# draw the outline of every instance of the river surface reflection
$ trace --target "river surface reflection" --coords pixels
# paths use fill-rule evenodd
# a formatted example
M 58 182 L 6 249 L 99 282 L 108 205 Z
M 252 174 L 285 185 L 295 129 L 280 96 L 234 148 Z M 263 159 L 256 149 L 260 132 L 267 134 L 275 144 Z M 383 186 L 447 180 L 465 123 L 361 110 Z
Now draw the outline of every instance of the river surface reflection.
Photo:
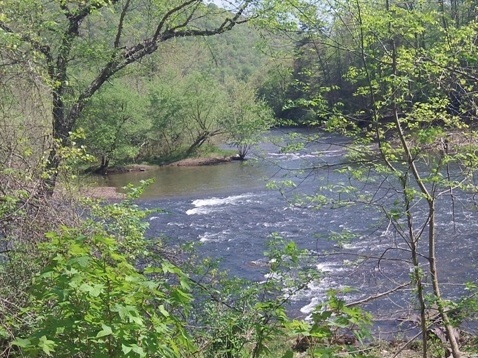
M 163 234 L 180 242 L 202 242 L 201 252 L 221 260 L 221 265 L 233 275 L 262 281 L 264 273 L 257 263 L 261 262 L 268 239 L 272 233 L 280 234 L 286 239 L 295 241 L 300 248 L 308 249 L 316 260 L 316 268 L 325 274 L 322 280 L 294 298 L 293 315 L 306 316 L 316 304 L 322 301 L 330 288 L 353 287 L 344 297 L 348 302 L 359 300 L 388 291 L 409 281 L 410 266 L 407 246 L 385 218 L 379 205 L 391 205 L 397 196 L 393 179 L 364 183 L 356 182 L 335 170 L 345 159 L 347 139 L 323 133 L 319 140 L 313 141 L 305 148 L 291 153 L 282 153 L 280 135 L 287 135 L 288 131 L 272 131 L 269 137 L 272 141 L 266 141 L 251 155 L 252 159 L 244 163 L 235 162 L 213 166 L 195 167 L 164 167 L 154 171 L 111 175 L 104 180 L 104 185 L 120 187 L 154 177 L 155 183 L 146 189 L 139 205 L 147 208 L 162 208 L 165 212 L 149 218 L 152 235 Z M 456 194 L 453 211 L 450 202 L 445 198 L 438 203 L 438 237 L 437 254 L 444 295 L 455 299 L 464 292 L 464 283 L 477 280 L 478 239 L 477 214 L 472 208 L 474 197 Z M 405 288 L 368 303 L 367 308 L 376 314 L 383 330 L 397 330 L 397 319 L 410 314 L 415 305 L 412 290 Z M 374 207 L 360 205 L 342 206 L 333 204 L 334 200 L 343 200 L 348 194 L 329 193 L 330 203 L 318 210 L 306 205 L 291 205 L 284 197 L 291 198 L 302 193 L 323 195 L 328 184 L 340 189 L 352 185 L 359 188 L 359 194 L 372 195 L 381 204 Z M 296 184 L 282 192 L 266 189 L 266 181 L 285 179 Z M 345 232 L 351 240 L 340 244 L 329 238 Z M 415 213 L 420 216 L 421 205 L 417 205 Z
M 238 192 L 242 192 L 245 188 L 256 189 L 263 189 L 265 181 L 260 178 L 265 178 L 267 174 L 260 165 L 256 163 L 248 162 L 242 163 L 234 161 L 235 162 L 224 163 L 216 165 L 204 166 L 167 166 L 152 170 L 141 172 L 132 172 L 120 174 L 115 174 L 105 177 L 104 184 L 110 186 L 121 188 L 125 186 L 129 183 L 138 183 L 142 180 L 153 178 L 154 183 L 147 187 L 142 197 L 145 200 L 157 199 L 171 197 L 180 197 L 213 194 L 224 194 Z

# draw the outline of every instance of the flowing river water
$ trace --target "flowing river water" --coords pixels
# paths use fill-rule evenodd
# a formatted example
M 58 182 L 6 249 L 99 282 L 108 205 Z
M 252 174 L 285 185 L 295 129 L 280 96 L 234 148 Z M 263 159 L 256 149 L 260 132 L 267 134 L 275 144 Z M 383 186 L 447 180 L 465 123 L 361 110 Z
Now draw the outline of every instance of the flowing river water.
M 306 203 L 294 206 L 286 199 L 302 193 L 326 193 L 325 186 L 332 185 L 338 190 L 353 185 L 360 188 L 360 194 L 370 194 L 382 205 L 391 205 L 396 198 L 395 183 L 390 180 L 364 183 L 350 181 L 348 177 L 336 171 L 344 162 L 348 139 L 324 133 L 305 148 L 282 153 L 279 136 L 290 134 L 288 130 L 274 130 L 260 146 L 245 163 L 235 162 L 211 166 L 190 167 L 168 166 L 152 171 L 111 175 L 102 180 L 105 186 L 123 187 L 128 183 L 137 183 L 143 179 L 154 178 L 155 182 L 147 188 L 140 202 L 141 207 L 151 209 L 160 208 L 165 212 L 149 217 L 151 235 L 165 235 L 179 242 L 201 242 L 200 252 L 221 260 L 221 266 L 233 275 L 259 281 L 264 279 L 264 252 L 271 233 L 277 233 L 287 240 L 294 240 L 300 248 L 309 250 L 314 257 L 317 270 L 323 273 L 322 279 L 294 297 L 290 311 L 295 316 L 307 316 L 316 304 L 324 300 L 328 289 L 349 287 L 353 289 L 342 295 L 348 303 L 384 293 L 410 281 L 409 255 L 406 245 L 380 211 L 364 205 L 341 206 L 337 204 L 349 195 L 346 191 L 328 194 L 330 201 L 319 210 Z M 445 199 L 439 202 L 438 211 L 437 251 L 440 278 L 445 296 L 454 300 L 466 292 L 464 284 L 478 279 L 478 241 L 477 212 L 473 210 L 473 197 L 457 193 L 453 201 Z M 366 308 L 375 314 L 383 333 L 407 328 L 398 324 L 401 318 L 409 316 L 416 306 L 412 288 L 407 287 L 366 303 Z M 268 181 L 290 179 L 296 186 L 281 193 L 277 190 L 265 188 Z M 341 233 L 351 237 L 349 241 L 339 242 L 329 239 Z

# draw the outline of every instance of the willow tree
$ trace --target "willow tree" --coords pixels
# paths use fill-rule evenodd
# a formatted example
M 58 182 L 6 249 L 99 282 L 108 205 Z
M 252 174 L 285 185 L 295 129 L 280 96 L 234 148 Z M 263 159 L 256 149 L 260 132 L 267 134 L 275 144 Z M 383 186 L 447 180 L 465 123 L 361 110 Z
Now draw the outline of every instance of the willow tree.
M 48 1 L 42 0 L 14 0 L 0 3 L 0 45 L 2 53 L 2 65 L 19 66 L 22 71 L 32 71 L 42 82 L 49 94 L 52 120 L 52 142 L 46 162 L 47 176 L 45 186 L 48 192 L 53 192 L 57 179 L 60 162 L 59 148 L 69 145 L 70 134 L 87 103 L 106 82 L 112 80 L 119 72 L 160 49 L 162 43 L 174 38 L 211 36 L 223 33 L 254 18 L 270 18 L 285 24 L 287 16 L 275 17 L 280 13 L 284 13 L 294 8 L 270 1 L 237 0 L 227 2 L 227 9 L 222 9 L 213 4 L 198 0 L 89 0 L 85 1 L 65 0 Z M 294 6 L 298 9 L 298 1 L 294 1 Z

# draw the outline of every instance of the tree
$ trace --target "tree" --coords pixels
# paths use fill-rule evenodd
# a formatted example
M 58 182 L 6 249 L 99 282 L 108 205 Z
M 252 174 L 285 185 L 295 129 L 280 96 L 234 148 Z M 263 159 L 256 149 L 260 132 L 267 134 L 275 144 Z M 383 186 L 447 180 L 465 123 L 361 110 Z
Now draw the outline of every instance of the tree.
M 76 126 L 85 131 L 85 145 L 88 149 L 101 163 L 96 172 L 105 174 L 111 161 L 116 162 L 132 161 L 137 157 L 142 147 L 146 144 L 147 138 L 146 134 L 151 125 L 146 114 L 147 103 L 144 97 L 120 80 L 111 85 L 105 85 L 97 95 L 90 100 Z
M 220 84 L 210 76 L 198 73 L 192 73 L 186 80 L 182 87 L 184 96 L 188 104 L 184 107 L 185 128 L 186 134 L 189 138 L 188 142 L 189 146 L 186 150 L 186 155 L 192 154 L 208 140 L 214 136 L 221 134 L 223 130 L 219 125 L 225 99 L 223 93 L 220 89 Z
M 287 95 L 289 88 L 292 85 L 291 64 L 287 61 L 274 60 L 267 64 L 265 71 L 261 71 L 257 76 L 258 96 L 263 99 L 272 109 L 274 114 L 277 118 L 281 118 L 284 108 L 284 106 L 288 99 Z
M 185 74 L 179 73 L 167 73 L 154 79 L 151 84 L 150 90 L 148 115 L 152 122 L 151 133 L 149 137 L 151 143 L 159 143 L 164 149 L 156 155 L 170 155 L 174 153 L 183 156 L 187 156 L 192 154 L 211 138 L 225 132 L 221 126 L 221 121 L 226 103 L 223 85 L 210 74 L 193 71 Z
M 28 65 L 43 81 L 49 92 L 52 115 L 52 130 L 54 142 L 50 149 L 46 166 L 49 171 L 48 178 L 45 182 L 47 191 L 53 193 L 61 160 L 58 154 L 59 146 L 68 146 L 69 136 L 91 97 L 108 81 L 114 78 L 118 72 L 158 50 L 160 43 L 179 37 L 188 37 L 211 36 L 228 31 L 238 24 L 246 22 L 263 10 L 260 5 L 247 0 L 238 2 L 231 11 L 225 11 L 213 6 L 205 6 L 201 0 L 151 1 L 116 0 L 102 1 L 93 0 L 84 2 L 70 1 L 47 2 L 40 0 L 14 0 L 0 11 L 0 40 L 4 52 L 10 55 L 9 63 Z M 198 27 L 197 19 L 215 15 L 223 19 L 218 25 Z M 77 78 L 80 72 L 78 69 L 88 67 L 93 71 L 85 78 Z M 136 22 L 141 18 L 148 19 L 146 28 L 137 31 Z M 102 32 L 101 37 L 96 32 L 100 29 L 98 24 L 102 24 L 108 31 Z M 93 30 L 92 24 L 98 25 Z
M 428 313 L 434 306 L 447 334 L 442 343 L 453 357 L 461 357 L 455 330 L 449 312 L 453 304 L 442 295 L 442 284 L 439 274 L 436 247 L 441 237 L 437 215 L 437 211 L 444 207 L 454 213 L 456 191 L 475 193 L 476 187 L 471 174 L 476 170 L 476 130 L 472 123 L 476 117 L 476 100 L 470 95 L 476 91 L 475 73 L 478 66 L 474 36 L 474 23 L 453 25 L 443 3 L 437 5 L 416 3 L 396 4 L 386 1 L 381 4 L 370 1 L 344 1 L 334 3 L 331 10 L 334 15 L 333 31 L 319 34 L 318 41 L 333 49 L 339 48 L 343 54 L 353 58 L 348 64 L 347 73 L 342 79 L 354 92 L 354 106 L 328 106 L 322 115 L 327 119 L 326 129 L 342 133 L 355 139 L 349 159 L 360 166 L 348 166 L 342 170 L 351 184 L 360 180 L 381 182 L 379 191 L 370 196 L 356 188 L 347 188 L 347 203 L 351 201 L 351 193 L 355 193 L 357 202 L 382 212 L 396 235 L 402 239 L 403 246 L 396 247 L 397 253 L 401 250 L 406 251 L 418 307 L 423 344 L 423 358 L 429 356 L 428 341 L 432 326 Z M 338 41 L 337 29 L 347 33 L 349 40 L 345 42 Z M 388 256 L 392 249 L 387 249 L 380 258 L 381 264 Z M 394 194 L 379 196 L 384 190 Z M 319 93 L 316 103 L 324 102 Z M 451 166 L 458 168 L 454 175 L 451 171 Z M 453 139 L 461 135 L 461 143 Z M 432 286 L 424 284 L 428 279 Z
M 238 148 L 238 152 L 240 159 L 244 159 L 248 152 L 251 146 L 257 143 L 261 139 L 261 135 L 271 127 L 273 123 L 273 117 L 272 112 L 265 102 L 256 98 L 256 93 L 252 85 L 244 82 L 232 82 L 227 86 L 230 100 L 228 102 L 226 108 L 226 112 L 222 120 L 229 143 Z
M 185 131 L 184 133 L 185 120 L 183 113 L 186 99 L 181 92 L 182 90 L 180 83 L 179 75 L 166 73 L 153 79 L 149 93 L 148 115 L 151 119 L 151 129 L 148 136 L 148 155 L 157 157 L 170 156 L 182 150 L 185 144 Z

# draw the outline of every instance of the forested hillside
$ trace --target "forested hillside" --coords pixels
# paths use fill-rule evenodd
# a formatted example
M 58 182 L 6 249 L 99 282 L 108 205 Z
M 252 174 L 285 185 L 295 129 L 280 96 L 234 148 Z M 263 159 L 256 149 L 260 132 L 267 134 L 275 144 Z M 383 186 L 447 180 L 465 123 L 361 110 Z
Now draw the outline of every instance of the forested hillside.
M 437 254 L 436 246 L 443 241 L 443 225 L 467 231 L 457 217 L 471 217 L 476 208 L 478 51 L 476 5 L 471 2 L 399 2 L 366 0 L 329 2 L 292 0 L 224 1 L 221 6 L 202 0 L 0 0 L 0 356 L 12 357 L 381 357 L 394 346 L 376 348 L 371 330 L 373 318 L 358 306 L 405 289 L 415 313 L 410 314 L 418 334 L 400 341 L 394 357 L 412 346 L 420 357 L 465 357 L 476 351 L 476 338 L 459 328 L 464 320 L 473 320 L 478 310 L 476 281 L 464 284 L 459 298 L 443 295 L 442 267 L 458 265 Z M 380 224 L 394 239 L 375 259 L 378 273 L 387 263 L 400 261 L 407 270 L 407 283 L 390 280 L 394 287 L 352 303 L 346 302 L 346 290 L 329 292 L 306 320 L 289 318 L 287 308 L 293 297 L 323 279 L 314 251 L 301 249 L 290 239 L 273 232 L 265 255 L 264 282 L 249 282 L 223 273 L 212 259 L 198 257 L 190 244 L 183 247 L 166 244 L 162 238 L 146 239 L 150 211 L 140 209 L 137 200 L 147 182 L 128 187 L 126 200 L 111 202 L 91 200 L 78 187 L 86 168 L 105 175 L 111 166 L 138 163 L 163 164 L 202 153 L 224 142 L 237 148 L 241 160 L 272 126 L 308 126 L 311 132 L 302 140 L 294 133 L 279 154 L 299 153 L 328 133 L 347 140 L 340 143 L 348 150 L 341 162 L 332 162 L 319 151 L 306 154 L 317 160 L 313 165 L 291 169 L 292 176 L 269 184 L 295 209 L 319 212 L 322 208 L 359 210 L 380 215 Z M 341 174 L 344 179 L 300 193 L 299 175 L 327 177 L 324 171 Z M 326 237 L 340 245 L 355 238 L 353 227 Z M 350 265 L 362 265 L 360 254 Z M 448 222 L 439 222 L 441 213 L 447 214 Z M 461 248 L 458 241 L 449 250 Z M 286 196 L 291 187 L 295 197 Z
M 297 102 L 304 108 L 314 110 L 317 118 L 323 123 L 335 118 L 337 113 L 345 117 L 344 122 L 354 122 L 359 126 L 372 128 L 374 122 L 391 120 L 396 105 L 399 117 L 412 116 L 414 122 L 428 121 L 421 118 L 424 105 L 434 111 L 427 120 L 440 124 L 448 123 L 454 115 L 471 124 L 476 114 L 474 101 L 476 64 L 475 49 L 475 6 L 466 3 L 440 2 L 436 4 L 377 2 L 368 1 L 353 3 L 345 1 L 331 5 L 324 5 L 322 21 L 317 20 L 309 22 L 310 26 L 302 32 L 295 42 L 295 53 L 293 76 L 296 86 L 289 92 L 288 99 Z
M 109 163 L 122 164 L 130 162 L 147 161 L 165 162 L 172 158 L 192 155 L 201 145 L 220 135 L 222 142 L 229 141 L 240 146 L 245 145 L 251 132 L 267 129 L 273 122 L 265 104 L 257 94 L 259 84 L 257 79 L 271 58 L 266 55 L 260 32 L 245 23 L 244 26 L 232 28 L 221 36 L 178 37 L 157 45 L 158 49 L 154 53 L 116 74 L 111 74 L 109 79 L 97 89 L 95 95 L 81 106 L 81 113 L 64 128 L 71 132 L 80 131 L 83 138 L 77 144 L 85 145 L 101 166 L 98 170 L 105 172 Z M 80 41 L 71 56 L 72 60 L 65 58 L 64 88 L 65 94 L 61 101 L 68 108 L 77 95 L 82 96 L 81 90 L 98 80 L 97 73 L 102 71 L 101 67 L 109 55 L 106 49 L 113 38 L 128 46 L 148 34 L 151 19 L 143 17 L 142 10 L 132 9 L 129 21 L 122 24 L 121 39 L 117 33 L 115 13 L 96 13 L 86 18 L 79 37 Z M 5 67 L 4 92 L 13 98 L 19 95 L 38 96 L 37 109 L 46 118 L 49 114 L 48 91 L 42 86 L 32 87 L 30 83 L 39 82 L 44 74 L 40 65 L 27 68 L 18 59 L 7 56 L 21 56 L 13 51 L 6 51 L 6 63 L 11 60 L 12 66 Z M 212 4 L 203 10 L 212 13 L 206 18 L 201 15 L 191 20 L 194 25 L 207 29 L 221 27 L 224 15 L 230 15 Z M 23 75 L 28 92 L 14 93 L 19 84 L 17 77 L 20 71 Z M 5 116 L 11 116 L 5 106 Z M 47 121 L 45 132 L 37 134 L 47 134 L 48 129 Z M 59 76 L 52 73 L 50 77 Z
M 255 132 L 260 133 L 274 123 L 266 104 L 257 94 L 257 76 L 266 65 L 268 58 L 259 47 L 261 41 L 259 32 L 245 25 L 219 37 L 192 39 L 177 39 L 162 45 L 158 52 L 140 63 L 103 88 L 88 105 L 74 128 L 85 130 L 85 140 L 81 142 L 106 165 L 110 160 L 117 164 L 147 161 L 155 163 L 164 163 L 176 158 L 193 155 L 206 143 L 228 142 L 241 146 L 252 140 Z M 101 121 L 94 120 L 101 117 Z

